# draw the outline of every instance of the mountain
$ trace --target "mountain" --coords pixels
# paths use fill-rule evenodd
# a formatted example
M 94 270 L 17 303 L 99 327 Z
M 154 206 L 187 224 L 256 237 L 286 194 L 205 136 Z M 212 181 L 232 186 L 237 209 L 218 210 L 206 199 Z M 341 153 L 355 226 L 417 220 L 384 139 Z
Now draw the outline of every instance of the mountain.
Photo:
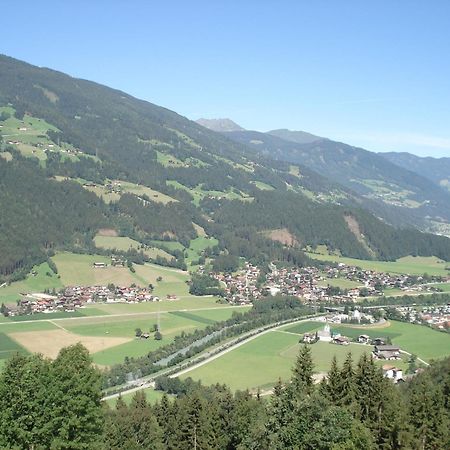
M 290 140 L 283 139 L 270 133 L 261 133 L 253 131 L 239 131 L 227 133 L 228 137 L 244 145 L 250 146 L 264 156 L 292 163 L 301 164 L 342 185 L 371 201 L 371 210 L 380 215 L 389 222 L 399 224 L 411 223 L 422 229 L 450 233 L 450 195 L 424 176 L 397 165 L 379 154 L 328 139 L 323 139 L 308 143 L 293 142 L 298 138 L 294 131 L 281 134 Z M 383 205 L 382 210 L 375 211 Z
M 446 189 L 450 190 L 450 158 L 448 157 L 437 158 L 429 157 L 421 157 L 405 152 L 391 152 L 387 153 L 380 153 L 378 154 L 391 162 L 410 171 L 418 174 L 430 180 L 436 184 Z
M 259 264 L 277 261 L 289 264 L 311 264 L 301 249 L 323 244 L 347 257 L 393 259 L 407 255 L 434 255 L 450 261 L 450 239 L 409 229 L 396 229 L 368 212 L 358 197 L 352 191 L 300 164 L 275 159 L 280 155 L 257 151 L 258 145 L 243 145 L 226 137 L 240 132 L 216 133 L 169 110 L 135 98 L 123 92 L 45 68 L 39 68 L 6 56 L 0 56 L 0 271 L 1 280 L 17 279 L 58 251 L 98 252 L 93 238 L 101 228 L 134 239 L 144 248 L 151 246 L 163 249 L 172 258 L 147 256 L 134 250 L 127 253 L 126 259 L 138 263 L 149 258 L 155 262 L 192 270 L 199 264 L 185 259 L 194 240 L 200 238 L 205 246 L 201 256 L 206 263 L 228 257 L 237 262 L 240 257 Z M 265 138 L 297 146 L 264 133 Z
M 229 119 L 225 118 L 221 119 L 209 119 L 201 118 L 195 121 L 204 127 L 209 129 L 213 131 L 220 132 L 243 131 L 244 129 L 233 121 Z
M 285 140 L 295 142 L 301 144 L 306 144 L 318 141 L 325 139 L 324 138 L 316 136 L 310 133 L 302 131 L 293 131 L 286 129 L 279 129 L 277 130 L 273 130 L 266 133 L 272 135 Z M 238 131 L 237 129 L 232 131 Z

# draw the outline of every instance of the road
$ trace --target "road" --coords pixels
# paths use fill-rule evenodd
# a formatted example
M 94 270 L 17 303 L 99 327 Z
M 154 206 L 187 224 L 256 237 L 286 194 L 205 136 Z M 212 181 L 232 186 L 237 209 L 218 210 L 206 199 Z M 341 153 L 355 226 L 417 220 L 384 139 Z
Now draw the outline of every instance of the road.
M 55 322 L 60 321 L 69 321 L 84 320 L 104 318 L 123 317 L 141 316 L 162 314 L 180 311 L 185 311 L 189 312 L 214 310 L 225 309 L 235 309 L 248 308 L 248 306 L 225 306 L 202 308 L 194 308 L 196 309 L 185 308 L 174 310 L 166 310 L 146 312 L 125 313 L 115 314 L 108 314 L 88 316 L 68 317 L 52 318 L 50 312 L 48 318 L 37 319 L 31 320 L 24 320 L 10 321 L 0 322 L 0 327 L 3 325 L 22 324 L 27 323 L 34 323 L 42 321 L 47 322 L 51 322 L 58 326 Z

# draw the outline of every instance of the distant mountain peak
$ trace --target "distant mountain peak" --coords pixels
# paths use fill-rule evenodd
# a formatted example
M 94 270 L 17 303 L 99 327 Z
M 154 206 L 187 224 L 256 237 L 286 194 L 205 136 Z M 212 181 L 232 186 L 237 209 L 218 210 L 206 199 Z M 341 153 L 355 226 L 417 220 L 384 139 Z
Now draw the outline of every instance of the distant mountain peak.
M 278 129 L 276 130 L 268 131 L 267 133 L 278 137 L 285 140 L 302 144 L 306 144 L 314 142 L 325 139 L 307 132 L 301 131 L 295 131 L 287 129 Z
M 197 123 L 213 131 L 220 132 L 245 131 L 243 128 L 230 119 L 226 118 L 210 119 L 201 118 L 196 121 Z

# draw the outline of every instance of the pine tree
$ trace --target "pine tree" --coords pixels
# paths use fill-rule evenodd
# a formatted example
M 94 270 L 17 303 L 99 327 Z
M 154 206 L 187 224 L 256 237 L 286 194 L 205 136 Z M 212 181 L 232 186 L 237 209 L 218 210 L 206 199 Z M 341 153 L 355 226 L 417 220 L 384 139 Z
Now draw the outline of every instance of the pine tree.
M 335 356 L 333 356 L 330 369 L 324 382 L 320 389 L 321 392 L 332 404 L 337 405 L 339 404 L 342 395 L 341 390 L 341 374 L 337 364 L 337 360 Z
M 449 422 L 448 415 L 444 408 L 445 401 L 443 393 L 441 389 L 433 384 L 428 374 L 422 374 L 413 381 L 409 393 L 409 419 L 419 444 L 419 448 L 423 450 L 432 450 L 446 448 L 444 445 L 449 443 Z
M 311 352 L 311 348 L 305 344 L 300 350 L 294 367 L 292 373 L 291 383 L 293 392 L 297 399 L 305 395 L 309 395 L 313 390 L 314 383 L 313 376 L 313 364 Z
M 355 373 L 353 367 L 353 361 L 352 354 L 349 352 L 343 364 L 342 368 L 340 372 L 340 382 L 338 390 L 339 392 L 339 401 L 338 403 L 340 406 L 351 407 L 352 412 L 355 413 L 356 405 L 356 394 Z

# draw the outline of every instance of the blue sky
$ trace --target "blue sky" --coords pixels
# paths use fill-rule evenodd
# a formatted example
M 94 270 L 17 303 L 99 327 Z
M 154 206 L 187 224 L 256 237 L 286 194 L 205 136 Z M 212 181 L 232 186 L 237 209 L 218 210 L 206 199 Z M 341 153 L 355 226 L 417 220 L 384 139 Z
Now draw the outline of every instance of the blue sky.
M 450 2 L 402 0 L 368 2 L 344 0 L 312 1 L 148 1 L 47 1 L 35 2 L 24 0 L 19 6 L 12 2 L 3 2 L 0 12 L 2 19 L 0 52 L 40 66 L 45 66 L 120 89 L 141 98 L 174 110 L 192 119 L 229 117 L 246 128 L 264 131 L 277 128 L 304 130 L 376 151 L 409 151 L 420 155 L 450 156 Z

